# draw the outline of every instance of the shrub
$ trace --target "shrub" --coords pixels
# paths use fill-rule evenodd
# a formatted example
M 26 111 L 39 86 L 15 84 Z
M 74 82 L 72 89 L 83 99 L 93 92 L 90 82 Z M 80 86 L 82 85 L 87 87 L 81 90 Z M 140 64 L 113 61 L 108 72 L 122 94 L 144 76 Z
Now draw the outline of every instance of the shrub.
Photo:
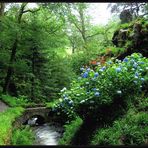
M 19 129 L 13 129 L 11 140 L 11 144 L 14 145 L 33 145 L 35 138 L 33 133 L 31 129 L 27 126 L 28 127 L 22 127 Z
M 59 144 L 62 145 L 70 145 L 76 133 L 79 129 L 83 122 L 83 121 L 80 117 L 76 117 L 76 119 L 72 121 L 70 121 L 72 122 L 64 126 L 65 127 L 65 131 L 62 137 L 59 141 Z
M 86 69 L 82 68 L 81 69 L 82 72 L 80 77 L 76 80 L 72 82 L 71 87 L 68 91 L 65 87 L 61 91 L 61 98 L 59 99 L 59 103 L 56 103 L 52 109 L 56 112 L 64 112 L 67 114 L 74 115 L 72 114 L 77 113 L 83 119 L 90 115 L 93 118 L 91 119 L 96 118 L 96 112 L 98 117 L 99 112 L 98 110 L 103 106 L 107 108 L 113 104 L 113 105 L 117 104 L 119 109 L 119 105 L 123 105 L 126 104 L 133 94 L 135 95 L 140 93 L 145 83 L 146 84 L 147 83 L 147 79 L 146 75 L 148 66 L 148 60 L 140 54 L 139 53 L 135 53 L 130 56 L 126 57 L 123 61 L 117 60 L 113 63 L 112 61 L 108 61 L 105 66 L 101 67 L 101 65 L 98 65 L 95 71 L 89 68 Z M 100 112 L 100 115 L 104 113 Z
M 147 125 L 148 121 L 148 117 L 147 113 L 142 112 L 136 113 L 135 111 L 131 110 L 129 110 L 129 111 L 125 117 L 125 118 L 115 121 L 112 127 L 104 128 L 97 130 L 96 134 L 94 136 L 91 141 L 91 144 L 96 145 L 139 145 L 146 144 L 146 140 L 148 139 L 148 134 L 147 136 L 148 130 Z

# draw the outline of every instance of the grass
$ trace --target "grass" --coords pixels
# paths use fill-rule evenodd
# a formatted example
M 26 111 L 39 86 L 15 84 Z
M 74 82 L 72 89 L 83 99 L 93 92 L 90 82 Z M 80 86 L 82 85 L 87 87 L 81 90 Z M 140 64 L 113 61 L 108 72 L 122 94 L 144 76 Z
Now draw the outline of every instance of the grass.
M 64 126 L 65 127 L 65 131 L 62 137 L 59 141 L 59 144 L 62 145 L 70 145 L 72 141 L 73 137 L 74 139 L 75 134 L 79 129 L 83 122 L 83 121 L 80 117 L 76 117 L 76 119 L 72 121 L 70 121 L 72 122 Z
M 5 111 L 6 112 L 1 112 L 0 115 L 0 145 L 5 145 L 9 144 L 12 130 L 12 123 L 16 120 L 14 119 L 18 117 L 23 113 L 24 109 L 21 107 L 16 107 L 14 108 L 10 108 Z
M 18 129 L 14 128 L 16 129 L 13 129 L 11 140 L 11 144 L 14 145 L 33 145 L 35 140 L 35 137 L 32 131 L 29 126 L 24 126 L 26 127 L 22 127 Z

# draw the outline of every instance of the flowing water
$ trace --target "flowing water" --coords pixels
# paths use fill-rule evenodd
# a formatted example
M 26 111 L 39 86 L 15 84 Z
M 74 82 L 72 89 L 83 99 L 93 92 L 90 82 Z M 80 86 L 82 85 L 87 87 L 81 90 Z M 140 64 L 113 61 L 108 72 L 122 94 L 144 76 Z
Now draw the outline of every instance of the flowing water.
M 57 124 L 53 123 L 49 123 L 47 124 L 47 123 L 40 126 L 36 126 L 32 127 L 33 131 L 35 134 L 35 145 L 58 145 L 58 142 L 62 135 L 64 130 L 63 129 L 61 126 L 56 123 Z

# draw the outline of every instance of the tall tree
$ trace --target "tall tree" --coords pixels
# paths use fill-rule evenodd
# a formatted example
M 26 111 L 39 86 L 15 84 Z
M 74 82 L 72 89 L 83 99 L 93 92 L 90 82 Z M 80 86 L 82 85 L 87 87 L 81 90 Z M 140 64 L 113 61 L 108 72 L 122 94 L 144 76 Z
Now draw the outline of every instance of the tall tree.
M 11 49 L 10 48 L 11 52 L 10 58 L 9 63 L 9 64 L 6 77 L 5 79 L 5 83 L 3 89 L 3 93 L 6 93 L 8 89 L 10 82 L 13 71 L 13 64 L 14 62 L 17 49 L 18 39 L 18 34 L 16 31 L 15 39 Z M 24 12 L 25 6 L 26 8 L 27 3 L 23 3 L 21 6 L 19 11 L 18 14 L 17 18 L 16 18 L 19 25 L 21 23 L 21 19 Z
M 20 32 L 16 31 L 15 36 L 14 42 L 10 50 L 11 52 L 9 63 L 9 64 L 6 77 L 5 78 L 5 82 L 3 88 L 3 93 L 6 93 L 8 91 L 12 75 L 13 75 L 13 65 L 15 60 L 17 49 L 18 44 L 20 36 L 19 38 L 19 36 Z M 32 12 L 30 9 L 26 10 L 25 9 L 26 5 L 27 7 L 27 3 L 22 3 L 19 10 L 17 15 L 16 16 L 16 22 L 18 25 L 19 28 L 20 26 L 22 17 L 24 13 L 28 12 Z M 17 95 L 17 94 L 18 93 L 14 94 Z M 13 87 L 15 86 L 14 84 Z
M 118 13 L 120 14 L 120 18 L 122 22 L 127 22 L 133 20 L 131 19 L 135 19 L 139 17 L 142 17 L 148 14 L 146 10 L 147 3 L 118 3 L 112 4 L 111 2 L 108 6 L 108 8 L 111 8 L 111 13 Z

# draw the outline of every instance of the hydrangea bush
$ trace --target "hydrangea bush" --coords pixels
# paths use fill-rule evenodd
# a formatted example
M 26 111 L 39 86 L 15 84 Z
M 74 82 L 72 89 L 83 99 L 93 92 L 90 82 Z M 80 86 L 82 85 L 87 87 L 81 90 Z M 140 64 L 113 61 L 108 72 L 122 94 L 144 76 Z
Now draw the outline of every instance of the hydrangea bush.
M 60 98 L 58 103 L 56 103 L 52 109 L 59 114 L 62 112 L 66 114 L 70 117 L 76 113 L 83 118 L 91 113 L 91 115 L 95 115 L 97 110 L 102 106 L 109 105 L 113 103 L 115 99 L 117 99 L 121 98 L 121 99 L 126 101 L 129 97 L 129 96 L 136 95 L 142 91 L 143 85 L 147 83 L 148 59 L 144 57 L 139 53 L 134 53 L 130 56 L 128 56 L 122 61 L 116 59 L 115 62 L 111 61 L 107 61 L 105 65 L 103 66 L 102 67 L 99 63 L 97 66 L 95 71 L 89 68 L 81 68 L 81 75 L 78 77 L 79 78 L 71 83 L 71 88 L 69 89 L 63 88 L 61 91 L 61 98 Z

